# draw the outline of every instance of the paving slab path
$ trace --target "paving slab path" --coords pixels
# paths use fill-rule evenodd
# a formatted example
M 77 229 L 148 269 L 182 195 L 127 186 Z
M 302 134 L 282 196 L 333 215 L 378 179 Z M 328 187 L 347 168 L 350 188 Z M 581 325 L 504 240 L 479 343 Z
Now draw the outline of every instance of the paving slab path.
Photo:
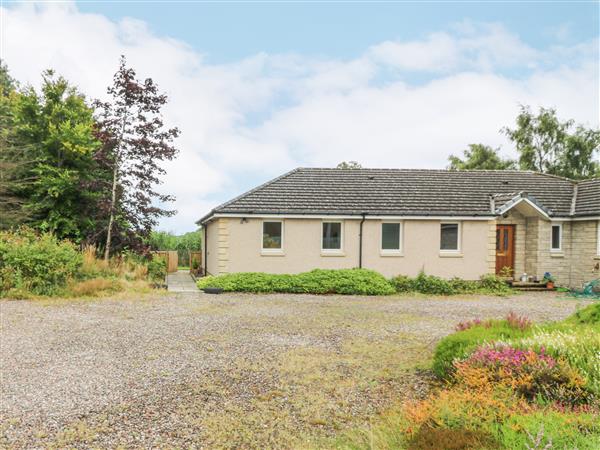
M 199 292 L 198 288 L 190 273 L 185 270 L 179 270 L 176 272 L 168 274 L 167 279 L 168 290 L 175 292 Z

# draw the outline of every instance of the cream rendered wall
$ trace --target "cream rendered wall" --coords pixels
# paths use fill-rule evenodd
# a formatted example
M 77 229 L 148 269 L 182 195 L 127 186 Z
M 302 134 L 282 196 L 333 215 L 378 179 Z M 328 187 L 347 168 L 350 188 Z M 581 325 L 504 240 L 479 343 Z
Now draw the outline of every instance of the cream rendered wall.
M 488 262 L 489 249 L 488 245 L 490 225 L 488 221 L 463 221 L 460 228 L 461 234 L 461 251 L 457 254 L 440 254 L 440 221 L 434 220 L 404 220 L 403 225 L 403 249 L 402 256 L 383 256 L 380 251 L 381 233 L 381 221 L 365 221 L 365 233 L 363 243 L 363 267 L 375 270 L 389 277 L 398 274 L 413 276 L 417 275 L 419 271 L 423 270 L 428 274 L 440 276 L 445 278 L 458 277 L 465 279 L 477 279 L 482 275 L 490 272 L 490 266 Z
M 214 259 L 215 241 L 218 237 L 216 221 L 208 225 L 208 271 L 214 274 L 217 266 L 220 274 L 222 266 L 229 272 L 261 271 L 272 273 L 296 273 L 318 268 L 351 268 L 359 266 L 359 219 L 343 220 L 343 252 L 338 255 L 326 255 L 321 250 L 322 219 L 284 219 L 284 248 L 282 254 L 270 254 L 261 252 L 262 232 L 262 219 L 248 218 L 243 221 L 239 218 L 229 218 L 226 227 L 227 233 L 219 235 L 227 238 L 227 253 L 221 251 L 224 247 L 218 247 L 221 258 L 227 257 L 227 264 Z M 364 224 L 363 253 L 363 267 L 375 270 L 389 277 L 398 274 L 415 275 L 422 269 L 431 274 L 449 278 L 455 276 L 467 279 L 478 279 L 482 274 L 494 272 L 490 258 L 490 232 L 493 222 L 483 221 L 463 221 L 461 227 L 462 251 L 457 255 L 441 255 L 439 250 L 440 234 L 440 220 L 407 220 L 403 222 L 403 256 L 382 256 L 380 252 L 381 230 L 381 220 L 366 220 Z

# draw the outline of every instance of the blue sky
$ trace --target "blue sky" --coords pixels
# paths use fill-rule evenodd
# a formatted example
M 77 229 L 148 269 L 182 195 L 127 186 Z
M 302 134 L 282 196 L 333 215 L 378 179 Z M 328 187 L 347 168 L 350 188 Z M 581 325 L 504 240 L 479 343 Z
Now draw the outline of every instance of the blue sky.
M 415 39 L 465 20 L 480 22 L 498 22 L 515 31 L 529 44 L 540 48 L 556 41 L 558 35 L 563 34 L 562 39 L 566 44 L 597 37 L 599 33 L 599 2 L 561 2 L 396 2 L 311 2 L 276 3 L 270 2 L 195 3 L 185 2 L 125 2 L 80 2 L 81 11 L 98 12 L 116 20 L 127 16 L 146 21 L 155 32 L 181 39 L 207 55 L 208 61 L 214 63 L 230 62 L 259 52 L 278 53 L 292 52 L 342 58 L 351 58 L 363 52 L 374 43 L 391 39 Z
M 450 154 L 459 154 L 472 142 L 498 147 L 503 156 L 515 156 L 514 148 L 498 130 L 514 122 L 520 104 L 557 108 L 559 116 L 595 128 L 600 123 L 599 2 L 482 2 L 292 3 L 108 2 L 1 2 L 1 53 L 13 75 L 22 82 L 38 86 L 42 70 L 53 67 L 90 98 L 102 98 L 123 53 L 141 78 L 152 77 L 171 99 L 164 112 L 166 122 L 181 129 L 178 160 L 165 166 L 168 171 L 160 190 L 176 196 L 178 215 L 162 222 L 160 228 L 177 232 L 194 230 L 194 222 L 218 204 L 297 166 L 334 166 L 342 160 L 356 160 L 368 167 L 444 168 Z

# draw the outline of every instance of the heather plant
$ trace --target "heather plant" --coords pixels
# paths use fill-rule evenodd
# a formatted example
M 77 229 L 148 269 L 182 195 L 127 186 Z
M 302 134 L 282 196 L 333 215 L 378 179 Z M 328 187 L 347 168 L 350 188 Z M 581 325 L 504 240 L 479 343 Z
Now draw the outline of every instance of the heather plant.
M 509 327 L 521 330 L 523 331 L 529 329 L 532 325 L 532 321 L 527 318 L 523 316 L 519 316 L 512 311 L 506 316 L 506 321 Z
M 486 320 L 482 320 L 477 318 L 471 320 L 463 321 L 458 323 L 455 328 L 456 331 L 464 331 L 471 328 L 476 326 L 480 327 L 489 328 L 494 325 L 494 321 L 490 319 Z
M 542 348 L 548 354 L 566 361 L 584 376 L 590 389 L 600 398 L 600 333 L 594 327 L 582 326 L 577 328 L 549 330 L 542 328 L 536 329 L 531 336 L 508 341 L 512 346 L 522 349 L 532 349 L 539 352 Z
M 513 390 L 516 394 L 529 401 L 539 401 L 547 403 L 556 402 L 566 405 L 577 405 L 589 403 L 593 395 L 587 387 L 586 379 L 575 369 L 562 359 L 557 359 L 545 353 L 544 347 L 537 351 L 529 349 L 520 349 L 505 345 L 481 346 L 465 360 L 454 362 L 455 370 L 454 381 L 474 390 L 485 388 L 489 385 L 504 386 Z
M 433 362 L 433 370 L 436 375 L 441 378 L 447 378 L 451 377 L 454 370 L 454 361 L 465 358 L 479 346 L 484 343 L 489 343 L 523 337 L 531 333 L 531 328 L 522 327 L 523 320 L 512 321 L 506 320 L 476 320 L 459 323 L 457 326 L 457 332 L 442 339 L 435 348 Z

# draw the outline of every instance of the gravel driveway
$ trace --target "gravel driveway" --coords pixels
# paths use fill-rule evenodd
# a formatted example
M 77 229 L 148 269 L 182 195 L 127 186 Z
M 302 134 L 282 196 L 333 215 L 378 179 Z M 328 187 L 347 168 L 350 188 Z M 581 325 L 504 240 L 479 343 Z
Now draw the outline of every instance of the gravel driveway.
M 366 422 L 369 417 L 396 400 L 425 394 L 429 377 L 425 370 L 434 342 L 451 331 L 458 321 L 473 318 L 502 317 L 511 310 L 539 321 L 562 319 L 584 302 L 560 299 L 556 294 L 536 293 L 505 298 L 491 297 L 435 298 L 224 294 L 216 297 L 200 293 L 150 297 L 134 300 L 105 299 L 47 302 L 1 301 L 1 373 L 0 445 L 13 448 L 50 447 L 239 447 L 275 447 L 314 446 L 349 427 Z

